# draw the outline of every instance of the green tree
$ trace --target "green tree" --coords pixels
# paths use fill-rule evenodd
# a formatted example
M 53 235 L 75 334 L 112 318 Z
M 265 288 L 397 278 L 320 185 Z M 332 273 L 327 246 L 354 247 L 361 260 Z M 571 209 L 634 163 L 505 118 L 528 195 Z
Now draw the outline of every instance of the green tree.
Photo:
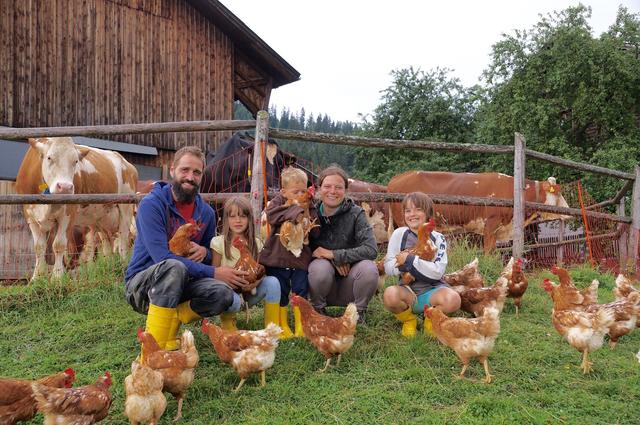
M 449 69 L 437 69 L 426 72 L 412 68 L 392 71 L 393 81 L 390 87 L 383 91 L 382 103 L 375 109 L 373 115 L 363 123 L 362 136 L 408 140 L 433 139 L 450 142 L 472 142 L 473 120 L 475 105 L 475 89 L 465 88 L 457 78 L 449 77 Z M 394 175 L 411 169 L 460 171 L 467 170 L 473 158 L 467 155 L 435 152 L 407 152 L 397 149 L 383 149 L 359 148 L 355 160 L 356 176 L 364 180 L 373 181 L 385 184 Z
M 516 31 L 511 35 L 506 35 L 493 46 L 491 63 L 483 75 L 486 88 L 482 94 L 484 99 L 476 117 L 476 137 L 479 142 L 494 144 L 513 144 L 514 131 L 525 135 L 528 148 L 571 159 L 608 167 L 630 171 L 640 158 L 640 134 L 638 130 L 638 115 L 640 111 L 640 61 L 638 55 L 640 32 L 640 19 L 621 7 L 614 25 L 598 38 L 594 38 L 587 21 L 591 14 L 590 8 L 581 5 L 545 16 L 532 29 Z M 542 163 L 533 165 L 528 161 L 528 177 L 541 179 L 553 174 L 563 182 L 579 178 L 580 173 Z M 611 196 L 622 184 L 609 181 L 603 182 L 601 177 L 589 175 L 587 179 L 588 190 L 599 200 Z M 512 172 L 512 157 L 493 157 L 485 163 L 484 169 Z

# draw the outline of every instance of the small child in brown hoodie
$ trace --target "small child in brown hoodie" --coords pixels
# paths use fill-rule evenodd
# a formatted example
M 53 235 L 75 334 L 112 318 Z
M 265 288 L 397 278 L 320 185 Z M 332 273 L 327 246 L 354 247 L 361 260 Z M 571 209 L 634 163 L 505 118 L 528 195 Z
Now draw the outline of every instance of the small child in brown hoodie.
M 309 289 L 307 268 L 312 259 L 311 251 L 307 243 L 303 245 L 299 257 L 286 249 L 280 239 L 281 226 L 287 221 L 297 223 L 303 219 L 304 208 L 296 203 L 286 202 L 302 198 L 307 190 L 307 174 L 298 168 L 288 167 L 281 174 L 281 191 L 275 198 L 271 200 L 266 210 L 267 221 L 271 227 L 271 232 L 259 256 L 259 262 L 265 266 L 267 275 L 276 277 L 280 283 L 281 291 L 279 325 L 283 330 L 279 338 L 304 337 L 302 328 L 300 310 L 294 306 L 295 333 L 291 331 L 288 322 L 288 311 L 289 297 L 292 290 L 297 295 L 307 298 Z M 317 219 L 317 213 L 314 203 L 309 201 L 309 214 L 311 220 Z M 320 230 L 316 228 L 311 230 L 312 235 Z

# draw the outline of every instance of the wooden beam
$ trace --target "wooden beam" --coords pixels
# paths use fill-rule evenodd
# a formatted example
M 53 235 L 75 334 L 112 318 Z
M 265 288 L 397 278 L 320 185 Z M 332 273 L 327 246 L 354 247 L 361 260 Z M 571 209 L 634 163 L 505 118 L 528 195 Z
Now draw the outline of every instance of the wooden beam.
M 307 141 L 328 144 L 382 148 L 389 148 L 412 149 L 441 151 L 460 152 L 494 153 L 499 154 L 511 154 L 514 150 L 513 146 L 506 146 L 460 143 L 449 143 L 432 140 L 404 140 L 371 138 L 321 133 L 314 133 L 292 130 L 288 130 L 269 128 L 269 134 L 271 137 L 290 140 L 303 141 Z
M 599 174 L 633 181 L 635 179 L 635 175 L 631 173 L 627 173 L 620 171 L 578 162 L 557 157 L 547 154 L 528 149 L 527 149 L 525 154 L 529 157 L 547 162 L 565 166 L 574 169 L 582 171 L 587 171 L 595 174 Z
M 193 121 L 139 124 L 102 125 L 90 126 L 51 127 L 31 128 L 0 127 L 0 139 L 11 140 L 23 140 L 29 138 L 75 136 L 98 136 L 132 134 L 166 133 L 175 132 L 220 131 L 251 129 L 257 124 L 252 120 L 217 120 L 215 121 Z

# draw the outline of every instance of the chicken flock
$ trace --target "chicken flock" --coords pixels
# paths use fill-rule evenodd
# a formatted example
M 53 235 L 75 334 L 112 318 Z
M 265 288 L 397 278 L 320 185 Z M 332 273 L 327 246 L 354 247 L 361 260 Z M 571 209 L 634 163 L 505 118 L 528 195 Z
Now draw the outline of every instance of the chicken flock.
M 457 378 L 464 378 L 472 360 L 476 359 L 484 368 L 484 383 L 491 383 L 494 378 L 489 369 L 489 359 L 500 333 L 500 317 L 507 299 L 512 298 L 517 318 L 528 286 L 528 280 L 523 270 L 523 261 L 512 257 L 492 284 L 486 286 L 476 258 L 459 270 L 447 274 L 441 279 L 460 295 L 462 311 L 469 315 L 448 316 L 439 309 L 425 306 L 423 315 L 432 322 L 433 332 L 440 343 L 452 349 L 462 366 Z M 566 269 L 554 267 L 549 271 L 559 280 L 544 279 L 540 286 L 552 300 L 551 323 L 564 340 L 583 355 L 580 367 L 585 374 L 594 370 L 588 355 L 603 346 L 606 338 L 612 350 L 621 338 L 640 326 L 640 291 L 629 278 L 622 274 L 618 275 L 613 292 L 615 302 L 598 304 L 599 281 L 594 280 L 584 289 L 577 288 Z M 31 420 L 38 411 L 44 414 L 44 424 L 94 424 L 107 417 L 112 401 L 110 390 L 113 381 L 108 370 L 92 384 L 74 387 L 75 371 L 69 368 L 62 372 L 36 380 L 0 379 L 0 424 L 11 424 Z M 158 424 L 167 406 L 166 392 L 177 401 L 176 421 L 182 417 L 183 403 L 193 382 L 200 357 L 191 331 L 185 330 L 180 339 L 180 348 L 173 352 L 161 348 L 152 335 L 139 329 L 137 335 L 141 348 L 139 357 L 131 362 L 131 372 L 124 380 L 125 399 L 124 412 L 131 424 Z M 204 318 L 200 329 L 221 362 L 231 366 L 240 379 L 232 392 L 238 392 L 251 375 L 259 374 L 262 388 L 266 385 L 266 372 L 274 365 L 281 328 L 273 323 L 260 330 L 225 330 Z M 291 304 L 300 308 L 305 339 L 326 359 L 321 372 L 325 372 L 336 357 L 335 367 L 339 365 L 342 357 L 354 344 L 358 314 L 354 303 L 349 304 L 341 317 L 329 317 L 317 312 L 305 298 L 293 294 Z M 250 272 L 250 282 L 258 282 L 264 275 L 264 268 L 252 258 L 242 239 L 232 242 L 242 255 L 235 268 Z M 429 237 L 436 225 L 431 221 L 419 228 L 418 241 L 411 253 L 427 260 L 432 259 L 436 251 Z M 198 225 L 185 225 L 170 242 L 171 250 L 179 255 L 188 253 L 191 238 Z M 411 284 L 411 275 L 400 277 L 400 284 Z M 381 280 L 384 281 L 384 267 L 379 267 Z M 304 225 L 311 227 L 316 224 L 310 220 Z

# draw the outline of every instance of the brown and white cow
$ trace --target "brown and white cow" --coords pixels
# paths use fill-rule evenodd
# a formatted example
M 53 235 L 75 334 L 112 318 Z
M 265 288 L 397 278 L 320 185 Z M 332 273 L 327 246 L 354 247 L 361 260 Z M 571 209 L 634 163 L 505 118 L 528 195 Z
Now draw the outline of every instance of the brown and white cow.
M 499 173 L 461 173 L 410 171 L 393 177 L 387 186 L 389 193 L 404 193 L 419 191 L 429 194 L 440 194 L 479 197 L 513 199 L 514 180 L 512 176 Z M 497 241 L 512 240 L 512 231 L 513 209 L 508 207 L 455 205 L 435 204 L 434 209 L 438 224 L 438 231 L 447 232 L 463 229 L 465 231 L 483 235 L 485 253 L 494 249 Z M 547 205 L 564 207 L 568 206 L 554 177 L 550 177 L 547 181 L 525 180 L 525 201 L 543 203 Z M 400 203 L 394 201 L 392 205 L 393 219 L 398 226 L 405 225 Z M 538 214 L 545 220 L 567 218 L 556 214 L 542 212 Z M 525 219 L 525 226 L 533 220 L 533 215 Z
M 389 203 L 380 201 L 362 201 L 361 206 L 367 214 L 368 223 L 372 226 L 374 232 L 374 236 L 378 244 L 387 242 L 393 229 L 389 230 Z M 348 180 L 348 192 L 354 193 L 386 193 L 388 187 L 381 185 L 350 178 Z
M 19 169 L 16 181 L 16 191 L 20 194 L 36 194 L 41 193 L 64 194 L 113 193 L 135 193 L 138 176 L 137 170 L 118 153 L 75 144 L 70 137 L 29 139 L 30 146 Z M 58 278 L 64 271 L 63 258 L 67 250 L 69 236 L 74 226 L 86 227 L 104 237 L 116 236 L 116 249 L 122 256 L 126 255 L 128 248 L 129 229 L 133 214 L 133 204 L 114 205 L 104 204 L 85 205 L 41 204 L 39 205 L 24 205 L 23 210 L 33 236 L 36 262 L 32 279 L 44 274 L 46 267 L 44 257 L 48 232 L 55 230 L 53 249 L 55 257 L 53 276 Z

